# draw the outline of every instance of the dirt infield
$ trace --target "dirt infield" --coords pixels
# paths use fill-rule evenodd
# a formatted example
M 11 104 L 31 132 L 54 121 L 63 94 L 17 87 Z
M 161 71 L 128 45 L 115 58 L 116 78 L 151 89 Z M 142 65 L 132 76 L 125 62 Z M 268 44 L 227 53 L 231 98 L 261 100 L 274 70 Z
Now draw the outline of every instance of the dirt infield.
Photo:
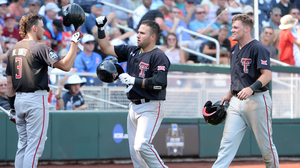
M 123 164 L 105 163 L 101 163 L 103 164 L 95 164 L 85 165 L 81 164 L 63 165 L 41 165 L 37 167 L 39 168 L 133 168 L 133 166 L 131 163 Z M 211 168 L 213 162 L 208 162 L 202 161 L 200 162 L 166 162 L 166 165 L 170 168 Z M 231 168 L 265 168 L 265 166 L 262 161 L 235 161 L 228 167 Z M 300 161 L 280 161 L 280 168 L 300 168 Z M 0 166 L 2 168 L 13 168 L 13 166 Z

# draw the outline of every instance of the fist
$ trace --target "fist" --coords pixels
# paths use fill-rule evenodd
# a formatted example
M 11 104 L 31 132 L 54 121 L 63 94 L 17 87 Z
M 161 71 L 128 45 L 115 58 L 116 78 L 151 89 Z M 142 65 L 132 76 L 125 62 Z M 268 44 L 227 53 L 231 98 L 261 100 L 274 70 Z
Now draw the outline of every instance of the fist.
M 99 17 L 95 19 L 96 25 L 102 32 L 104 29 L 105 24 L 107 23 L 107 20 L 106 16 L 99 16 Z
M 73 43 L 78 43 L 83 37 L 83 35 L 81 31 L 82 30 L 77 29 L 79 30 L 74 31 L 72 35 L 71 41 L 75 42 Z
M 126 73 L 123 73 L 119 75 L 119 79 L 121 80 L 122 84 L 129 85 L 131 84 L 132 86 L 135 82 L 135 78 Z

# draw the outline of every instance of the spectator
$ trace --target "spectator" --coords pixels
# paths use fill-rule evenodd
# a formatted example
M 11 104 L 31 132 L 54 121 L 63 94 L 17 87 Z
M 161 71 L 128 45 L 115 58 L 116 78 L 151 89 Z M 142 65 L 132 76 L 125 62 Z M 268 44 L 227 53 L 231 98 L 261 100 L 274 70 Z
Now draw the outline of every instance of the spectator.
M 276 7 L 280 8 L 282 15 L 283 16 L 287 14 L 289 14 L 290 9 L 295 6 L 291 3 L 290 4 L 290 0 L 280 0 L 280 2 L 274 5 L 273 8 Z
M 72 105 L 72 110 L 85 110 L 88 106 L 85 102 L 81 92 L 80 89 L 80 87 L 84 85 L 86 83 L 77 75 L 71 75 L 64 86 L 64 88 L 68 90 L 63 96 L 62 98 L 61 96 L 62 92 L 62 88 L 61 87 L 59 88 L 57 94 L 56 92 L 57 103 L 59 107 L 59 109 L 66 109 L 67 104 L 69 101 Z
M 244 14 L 247 14 L 253 21 L 254 23 L 254 11 L 252 6 L 248 5 L 247 4 L 244 8 Z M 254 28 L 251 33 L 251 37 L 254 38 Z
M 157 10 L 159 7 L 164 5 L 164 2 L 161 0 L 152 0 L 152 3 L 150 7 L 150 10 Z
M 40 9 L 38 13 L 40 16 L 44 16 L 45 14 L 45 7 L 48 3 L 52 2 L 50 3 L 54 3 L 57 1 L 55 0 L 44 0 L 44 5 L 40 7 Z
M 0 0 L 0 23 L 2 26 L 3 28 L 5 26 L 4 19 L 5 16 L 7 12 L 7 0 Z
M 290 65 L 295 65 L 295 60 L 293 54 L 293 43 L 295 43 L 299 48 L 300 46 L 300 39 L 296 39 L 292 34 L 291 32 L 295 24 L 296 25 L 298 22 L 298 20 L 294 18 L 293 17 L 293 16 L 288 14 L 288 15 L 283 16 L 280 21 L 281 23 L 279 27 L 281 30 L 279 40 L 280 57 L 280 61 L 286 63 Z M 300 35 L 300 26 L 297 26 L 298 36 Z
M 50 43 L 52 49 L 56 51 L 60 51 L 61 49 L 65 48 L 67 44 L 63 44 L 63 31 L 64 33 L 63 21 L 59 19 L 54 19 L 53 22 L 48 22 L 45 26 L 44 24 L 44 28 L 45 30 L 44 35 Z
M 29 0 L 28 5 L 29 12 L 25 14 L 33 13 L 34 14 L 38 14 L 38 13 L 40 9 L 40 1 L 38 0 Z
M 271 44 L 270 43 L 273 33 L 273 28 L 271 27 L 264 27 L 261 33 L 260 37 L 260 41 L 267 49 L 270 53 L 270 58 L 276 59 L 277 61 L 278 55 L 278 51 L 275 46 L 274 46 Z
M 0 55 L 1 55 L 6 52 L 6 48 L 5 41 L 6 43 L 6 38 L 7 37 L 3 36 L 3 28 L 1 24 L 0 25 Z M 6 60 L 7 59 L 6 55 L 3 60 Z M 1 61 L 3 59 L 1 58 L 0 58 Z
M 218 0 L 202 0 L 200 4 L 202 6 L 203 6 L 204 9 L 206 14 L 206 18 L 205 19 L 209 22 L 213 22 L 216 17 L 216 12 L 219 7 L 218 2 Z
M 129 4 L 130 4 L 132 10 L 134 10 L 141 5 L 142 5 L 142 1 L 140 0 L 129 0 Z
M 171 21 L 169 21 L 165 22 L 166 26 L 170 27 L 171 28 L 170 32 L 172 32 L 176 34 L 178 39 L 180 38 L 180 33 L 182 29 L 188 29 L 188 27 L 185 21 L 181 20 L 180 19 L 180 10 L 177 6 L 173 6 L 171 10 Z M 193 50 L 198 50 L 199 48 L 199 47 L 203 41 L 201 40 L 196 40 L 192 39 L 190 35 L 186 32 L 182 32 L 182 40 L 180 44 L 178 45 L 183 46 L 189 48 Z M 189 54 L 188 52 L 184 52 L 185 54 L 185 59 L 188 60 L 189 58 Z M 163 31 L 164 36 L 166 36 L 167 32 L 168 31 Z M 191 23 L 192 25 L 192 22 Z
M 54 19 L 56 19 L 58 15 L 58 12 L 62 11 L 61 10 L 55 3 L 51 2 L 50 2 L 46 4 L 45 9 L 45 15 L 43 17 L 43 22 L 45 27 L 48 23 L 52 23 Z
M 239 2 L 238 2 L 235 0 L 227 0 L 227 4 L 226 2 L 225 7 L 226 7 L 229 14 L 229 20 L 231 21 L 234 15 L 241 14 L 243 13 L 243 5 Z
M 185 21 L 187 25 L 189 24 L 191 20 L 195 20 L 195 14 L 194 16 L 195 7 L 195 3 L 197 3 L 193 0 L 185 0 L 184 3 L 184 7 L 180 9 L 183 15 L 183 18 L 180 18 Z
M 17 23 L 13 14 L 8 13 L 8 14 L 5 15 L 5 27 L 3 27 L 3 35 L 4 37 L 5 35 L 7 44 L 6 45 L 8 49 L 12 48 L 17 42 L 22 40 L 22 38 L 19 33 L 19 29 L 16 27 Z
M 164 4 L 164 6 L 168 9 L 166 10 L 170 11 L 172 6 L 176 6 L 175 1 L 173 0 L 163 0 Z M 169 14 L 164 18 L 166 19 L 170 19 L 170 14 Z M 182 18 L 183 16 L 182 11 L 181 13 Z
M 84 72 L 95 73 L 95 76 L 90 77 L 86 77 L 87 81 L 86 85 L 89 86 L 94 85 L 94 78 L 96 78 L 97 77 L 96 72 L 97 67 L 102 61 L 102 56 L 97 53 L 93 52 L 93 51 L 95 47 L 95 39 L 93 35 L 89 34 L 85 34 L 82 39 L 82 42 L 84 47 L 84 51 L 80 52 L 76 57 L 74 64 L 74 68 L 77 68 L 77 72 Z
M 120 30 L 120 29 L 116 27 L 113 27 L 109 29 L 109 33 L 108 37 L 107 35 L 108 39 L 112 45 L 119 45 L 123 44 L 127 45 L 127 42 L 124 41 L 129 38 L 129 37 L 134 35 L 135 34 L 137 33 L 135 31 L 131 31 L 125 32 L 123 35 Z
M 95 25 L 95 19 L 100 16 L 102 15 L 103 9 L 103 2 L 102 4 L 101 0 L 96 0 L 94 1 L 93 1 L 92 5 L 90 9 L 91 9 L 91 11 L 90 15 L 86 17 L 86 21 L 85 22 L 80 28 L 82 32 L 82 33 L 86 34 L 92 34 L 92 33 L 94 29 L 98 30 L 97 29 Z M 115 25 L 114 18 L 116 17 L 116 13 L 112 13 L 112 12 L 106 16 L 109 24 L 113 27 L 115 27 Z
M 230 62 L 230 56 L 231 46 L 230 42 L 227 37 L 229 32 L 229 28 L 228 25 L 221 25 L 220 27 L 220 31 L 218 35 L 212 37 L 212 38 L 217 39 L 220 45 L 220 64 L 229 64 Z M 211 41 L 208 41 L 205 45 L 203 49 L 203 53 L 211 56 L 215 58 L 216 58 L 216 46 L 215 42 Z M 207 63 L 211 63 L 212 62 L 205 59 L 201 62 Z
M 300 19 L 300 10 L 296 7 L 292 7 L 289 13 L 289 14 L 293 16 L 293 18 L 297 19 L 298 20 L 298 24 L 297 25 L 300 26 L 300 21 L 299 23 Z M 292 34 L 293 34 L 295 38 L 299 38 L 297 32 L 296 28 L 296 24 L 293 28 Z
M 276 51 L 279 51 L 279 38 L 281 30 L 280 29 L 276 29 L 274 30 L 273 28 L 273 34 L 271 38 L 270 43 L 271 45 L 276 46 L 274 47 L 278 50 Z
M 263 26 L 267 26 L 270 27 L 273 29 L 279 29 L 280 21 L 280 20 L 282 16 L 281 9 L 277 7 L 274 7 L 270 13 L 270 18 L 268 22 L 266 22 L 268 23 Z
M 115 20 L 118 24 L 125 25 L 127 24 L 127 19 L 128 19 L 133 15 L 126 12 L 115 8 L 107 5 L 104 5 L 102 15 L 107 16 L 109 13 L 114 12 L 116 13 L 116 17 Z M 128 0 L 106 0 L 106 2 L 108 2 L 118 6 L 121 7 L 128 9 L 132 9 L 131 8 L 129 4 Z
M 25 5 L 26 1 L 27 0 L 13 0 L 13 4 L 12 2 L 7 8 L 7 13 L 10 13 L 14 15 L 15 16 L 15 20 L 18 22 L 20 21 L 22 16 L 29 11 L 27 10 L 29 9 L 25 9 L 23 6 Z
M 165 38 L 164 42 L 164 46 L 163 44 L 160 49 L 165 52 L 165 53 L 169 59 L 171 63 L 186 63 L 186 61 L 183 50 L 178 46 L 178 41 L 177 37 L 175 33 L 168 33 Z
M 0 106 L 7 110 L 11 109 L 10 108 L 10 106 L 7 96 L 7 81 L 6 77 L 0 77 Z
M 217 10 L 216 14 L 218 17 L 218 19 L 215 24 L 219 29 L 221 25 L 229 25 L 229 30 L 231 30 L 232 26 L 231 22 L 230 24 L 229 21 L 229 14 L 226 9 L 227 8 L 221 7 Z M 229 31 L 228 35 L 228 39 L 232 34 L 231 31 Z
M 197 5 L 195 11 L 196 19 L 189 24 L 189 29 L 198 33 L 209 36 L 213 36 L 217 35 L 219 31 L 218 31 L 219 29 L 215 24 L 210 22 L 205 19 L 205 10 L 204 6 Z
M 131 27 L 134 29 L 138 29 L 138 27 L 137 27 L 140 21 L 144 14 L 146 14 L 150 9 L 151 3 L 152 5 L 152 0 L 143 0 L 143 4 L 138 7 L 134 10 L 135 14 L 132 17 L 133 26 Z

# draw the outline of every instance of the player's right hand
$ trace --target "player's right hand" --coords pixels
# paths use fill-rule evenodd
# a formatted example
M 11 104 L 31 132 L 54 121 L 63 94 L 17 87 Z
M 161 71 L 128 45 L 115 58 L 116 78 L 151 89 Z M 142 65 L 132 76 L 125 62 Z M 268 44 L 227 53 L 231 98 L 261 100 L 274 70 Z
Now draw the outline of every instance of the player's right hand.
M 16 113 L 14 109 L 10 109 L 9 114 L 11 115 L 9 117 L 10 121 L 11 121 L 15 123 L 16 123 L 15 119 L 16 121 Z
M 83 37 L 83 35 L 80 29 L 79 29 L 75 31 L 74 31 L 72 35 L 71 41 L 75 42 L 73 43 L 78 43 Z
M 106 16 L 100 16 L 96 18 L 95 21 L 97 27 L 102 31 L 104 30 L 104 27 L 107 22 L 107 20 Z

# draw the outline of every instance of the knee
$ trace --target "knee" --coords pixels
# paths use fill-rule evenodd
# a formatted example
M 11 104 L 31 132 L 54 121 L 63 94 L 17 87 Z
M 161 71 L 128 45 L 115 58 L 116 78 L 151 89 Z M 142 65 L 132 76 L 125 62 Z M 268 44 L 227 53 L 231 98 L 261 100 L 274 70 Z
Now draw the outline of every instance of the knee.
M 140 153 L 141 152 L 145 150 L 150 149 L 150 145 L 149 144 L 145 142 L 140 142 L 142 143 L 137 143 L 134 145 L 134 149 L 135 151 Z

